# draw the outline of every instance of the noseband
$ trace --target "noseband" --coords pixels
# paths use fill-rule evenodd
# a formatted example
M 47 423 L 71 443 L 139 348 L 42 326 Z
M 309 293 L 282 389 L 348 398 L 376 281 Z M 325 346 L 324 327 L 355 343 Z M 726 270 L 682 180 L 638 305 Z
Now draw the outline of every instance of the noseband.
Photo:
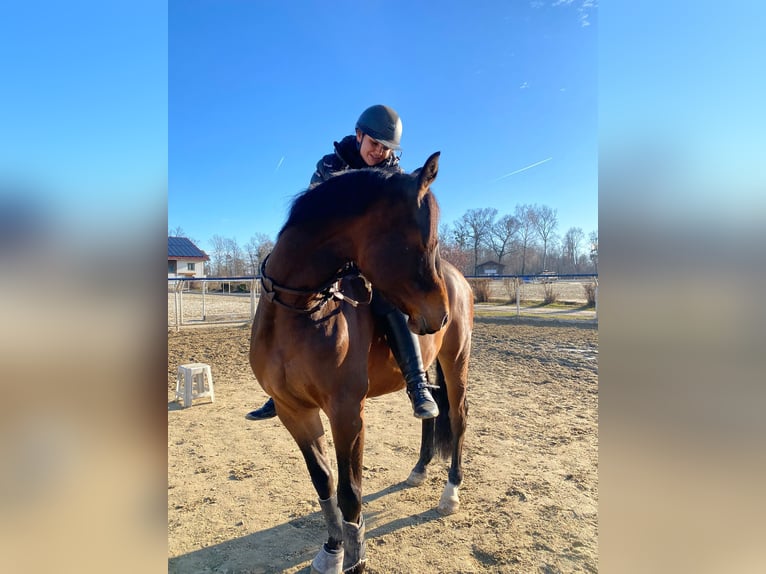
M 321 309 L 330 300 L 334 298 L 348 303 L 355 307 L 359 304 L 369 304 L 372 297 L 372 289 L 370 283 L 353 262 L 348 262 L 334 273 L 332 277 L 317 289 L 294 289 L 279 284 L 266 274 L 265 269 L 270 253 L 263 261 L 260 267 L 261 283 L 266 299 L 297 313 L 311 314 Z M 343 293 L 344 287 L 348 284 L 361 283 L 367 300 L 356 300 Z M 279 298 L 279 294 L 295 295 L 306 299 L 305 305 L 301 305 L 286 303 Z M 318 302 L 312 306 L 308 307 L 308 302 L 318 297 Z

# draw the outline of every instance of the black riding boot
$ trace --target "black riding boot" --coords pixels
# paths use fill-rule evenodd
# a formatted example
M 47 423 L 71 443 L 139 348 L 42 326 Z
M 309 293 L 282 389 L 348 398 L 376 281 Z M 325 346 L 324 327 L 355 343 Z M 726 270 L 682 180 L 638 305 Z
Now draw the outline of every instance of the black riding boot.
M 413 404 L 414 416 L 419 419 L 428 419 L 438 417 L 439 409 L 428 388 L 428 384 L 420 352 L 417 336 L 410 331 L 407 325 L 406 315 L 395 309 L 382 316 L 389 345 L 406 381 L 407 392 Z
M 255 410 L 248 413 L 245 418 L 249 420 L 263 420 L 272 418 L 277 416 L 277 415 L 273 398 L 269 398 L 267 402 L 259 408 Z

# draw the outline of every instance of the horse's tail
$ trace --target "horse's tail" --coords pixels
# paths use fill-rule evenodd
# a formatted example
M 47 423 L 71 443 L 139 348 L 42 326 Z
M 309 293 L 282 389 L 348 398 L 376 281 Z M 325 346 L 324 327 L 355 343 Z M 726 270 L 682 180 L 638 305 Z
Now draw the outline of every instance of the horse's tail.
M 452 455 L 453 435 L 450 420 L 450 407 L 449 403 L 445 377 L 441 366 L 437 358 L 435 365 L 436 377 L 435 385 L 439 387 L 433 390 L 432 395 L 438 406 L 439 412 L 435 422 L 434 447 L 439 456 L 446 459 Z

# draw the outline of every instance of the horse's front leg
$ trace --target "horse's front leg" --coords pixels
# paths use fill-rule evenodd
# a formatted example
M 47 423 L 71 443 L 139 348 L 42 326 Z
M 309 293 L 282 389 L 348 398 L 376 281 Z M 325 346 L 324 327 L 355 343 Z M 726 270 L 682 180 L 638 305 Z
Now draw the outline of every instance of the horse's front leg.
M 434 454 L 434 433 L 435 419 L 424 419 L 422 422 L 421 443 L 419 459 L 405 482 L 411 486 L 419 486 L 423 484 L 427 476 L 427 465 L 432 461 Z M 434 392 L 434 398 L 437 398 Z
M 319 497 L 319 503 L 327 525 L 328 539 L 312 562 L 312 572 L 316 574 L 341 574 L 344 555 L 342 517 L 338 506 L 334 482 L 327 454 L 324 432 L 318 409 L 296 412 L 283 407 L 278 410 L 280 418 L 297 443 L 304 457 L 312 482 Z
M 364 398 L 356 402 L 348 395 L 333 406 L 329 417 L 334 439 L 338 469 L 338 503 L 342 516 L 342 523 L 344 546 L 343 573 L 356 573 L 363 572 L 365 567 L 365 523 L 361 512 L 362 502 L 362 471 L 365 428 L 363 418 Z
M 468 353 L 469 345 L 466 350 L 452 361 L 437 364 L 437 376 L 441 372 L 440 378 L 446 382 L 447 393 L 449 398 L 449 421 L 444 421 L 443 432 L 439 432 L 439 425 L 437 421 L 437 430 L 435 439 L 439 450 L 444 453 L 451 452 L 451 463 L 448 475 L 448 480 L 443 491 L 437 510 L 441 515 L 448 515 L 458 511 L 460 503 L 459 498 L 459 489 L 463 480 L 462 453 L 468 413 L 466 398 L 468 363 Z

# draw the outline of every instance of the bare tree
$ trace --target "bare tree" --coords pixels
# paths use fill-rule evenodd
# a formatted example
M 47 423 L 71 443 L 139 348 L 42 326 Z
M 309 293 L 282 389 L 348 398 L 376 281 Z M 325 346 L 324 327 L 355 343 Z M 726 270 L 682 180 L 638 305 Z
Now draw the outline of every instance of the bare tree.
M 558 235 L 554 235 L 549 239 L 548 246 L 548 252 L 547 269 L 560 273 L 562 272 L 562 268 L 561 245 L 560 238 Z
M 215 233 L 209 242 L 212 246 L 211 263 L 211 268 L 214 275 L 221 276 L 224 274 L 226 247 L 225 239 Z
M 258 274 L 259 262 L 256 239 L 255 237 L 251 237 L 244 247 L 246 263 L 246 271 L 248 275 L 252 275 L 254 276 Z
M 473 251 L 474 256 L 473 271 L 475 275 L 478 262 L 478 256 L 480 247 L 489 242 L 489 236 L 497 211 L 495 208 L 469 209 L 455 225 L 459 230 L 460 234 L 466 237 Z
M 245 265 L 244 254 L 242 249 L 237 242 L 235 238 L 227 238 L 224 240 L 225 244 L 226 271 L 228 276 L 240 276 L 245 274 Z
M 537 211 L 534 205 L 517 205 L 515 209 L 515 216 L 519 223 L 518 235 L 522 256 L 521 274 L 524 275 L 526 272 L 526 266 L 528 250 L 534 246 L 534 242 L 536 231 L 536 227 Z
M 520 225 L 518 220 L 513 215 L 505 215 L 491 226 L 489 234 L 489 244 L 490 248 L 497 258 L 497 262 L 502 262 L 503 258 L 509 251 L 513 240 L 519 230 Z
M 181 226 L 177 226 L 174 228 L 168 228 L 168 237 L 179 237 L 189 239 L 193 243 L 199 247 L 199 242 L 195 239 L 186 234 L 184 230 Z
M 245 249 L 248 265 L 248 273 L 254 275 L 258 275 L 260 271 L 260 266 L 267 255 L 273 250 L 274 242 L 270 239 L 268 235 L 259 232 L 250 238 L 249 242 L 245 245 Z
M 439 230 L 439 249 L 441 258 L 451 263 L 463 273 L 467 275 L 470 268 L 470 255 L 466 248 L 467 238 L 456 229 L 457 223 L 455 226 L 445 223 L 441 223 Z
M 441 258 L 451 263 L 465 275 L 470 274 L 469 271 L 472 269 L 471 264 L 471 256 L 469 251 L 463 249 L 459 249 L 455 243 L 445 243 L 440 245 L 439 249 Z
M 246 264 L 245 255 L 235 238 L 227 238 L 215 234 L 210 241 L 213 247 L 211 258 L 211 267 L 214 271 L 215 275 L 227 277 L 246 275 Z
M 576 270 L 578 269 L 580 245 L 584 238 L 584 233 L 580 227 L 571 227 L 566 233 L 563 240 L 563 250 L 566 263 L 572 266 Z
M 450 239 L 459 250 L 467 250 L 469 247 L 469 229 L 463 223 L 461 219 L 455 223 L 450 233 Z
M 439 232 L 438 230 L 439 236 L 440 244 L 451 241 L 453 232 L 452 227 L 449 223 L 442 222 L 439 226 Z
M 596 230 L 589 233 L 590 249 L 590 259 L 594 266 L 595 272 L 598 275 L 598 231 Z
M 515 206 L 514 215 L 506 215 L 495 221 L 497 210 L 490 208 L 468 210 L 460 219 L 451 224 L 442 224 L 440 228 L 441 250 L 443 255 L 466 274 L 475 274 L 480 257 L 496 257 L 501 263 L 504 258 L 513 266 L 513 272 L 524 275 L 537 269 L 567 272 L 593 268 L 598 273 L 598 232 L 593 230 L 588 237 L 590 245 L 584 249 L 585 236 L 581 229 L 574 227 L 568 230 L 564 238 L 557 234 L 558 222 L 557 210 L 544 206 L 525 204 Z M 467 259 L 473 259 L 473 265 L 467 262 L 460 264 Z
M 535 229 L 543 244 L 542 265 L 543 272 L 547 269 L 546 262 L 549 242 L 558 224 L 557 215 L 557 211 L 544 205 L 536 209 L 537 214 L 534 220 Z

